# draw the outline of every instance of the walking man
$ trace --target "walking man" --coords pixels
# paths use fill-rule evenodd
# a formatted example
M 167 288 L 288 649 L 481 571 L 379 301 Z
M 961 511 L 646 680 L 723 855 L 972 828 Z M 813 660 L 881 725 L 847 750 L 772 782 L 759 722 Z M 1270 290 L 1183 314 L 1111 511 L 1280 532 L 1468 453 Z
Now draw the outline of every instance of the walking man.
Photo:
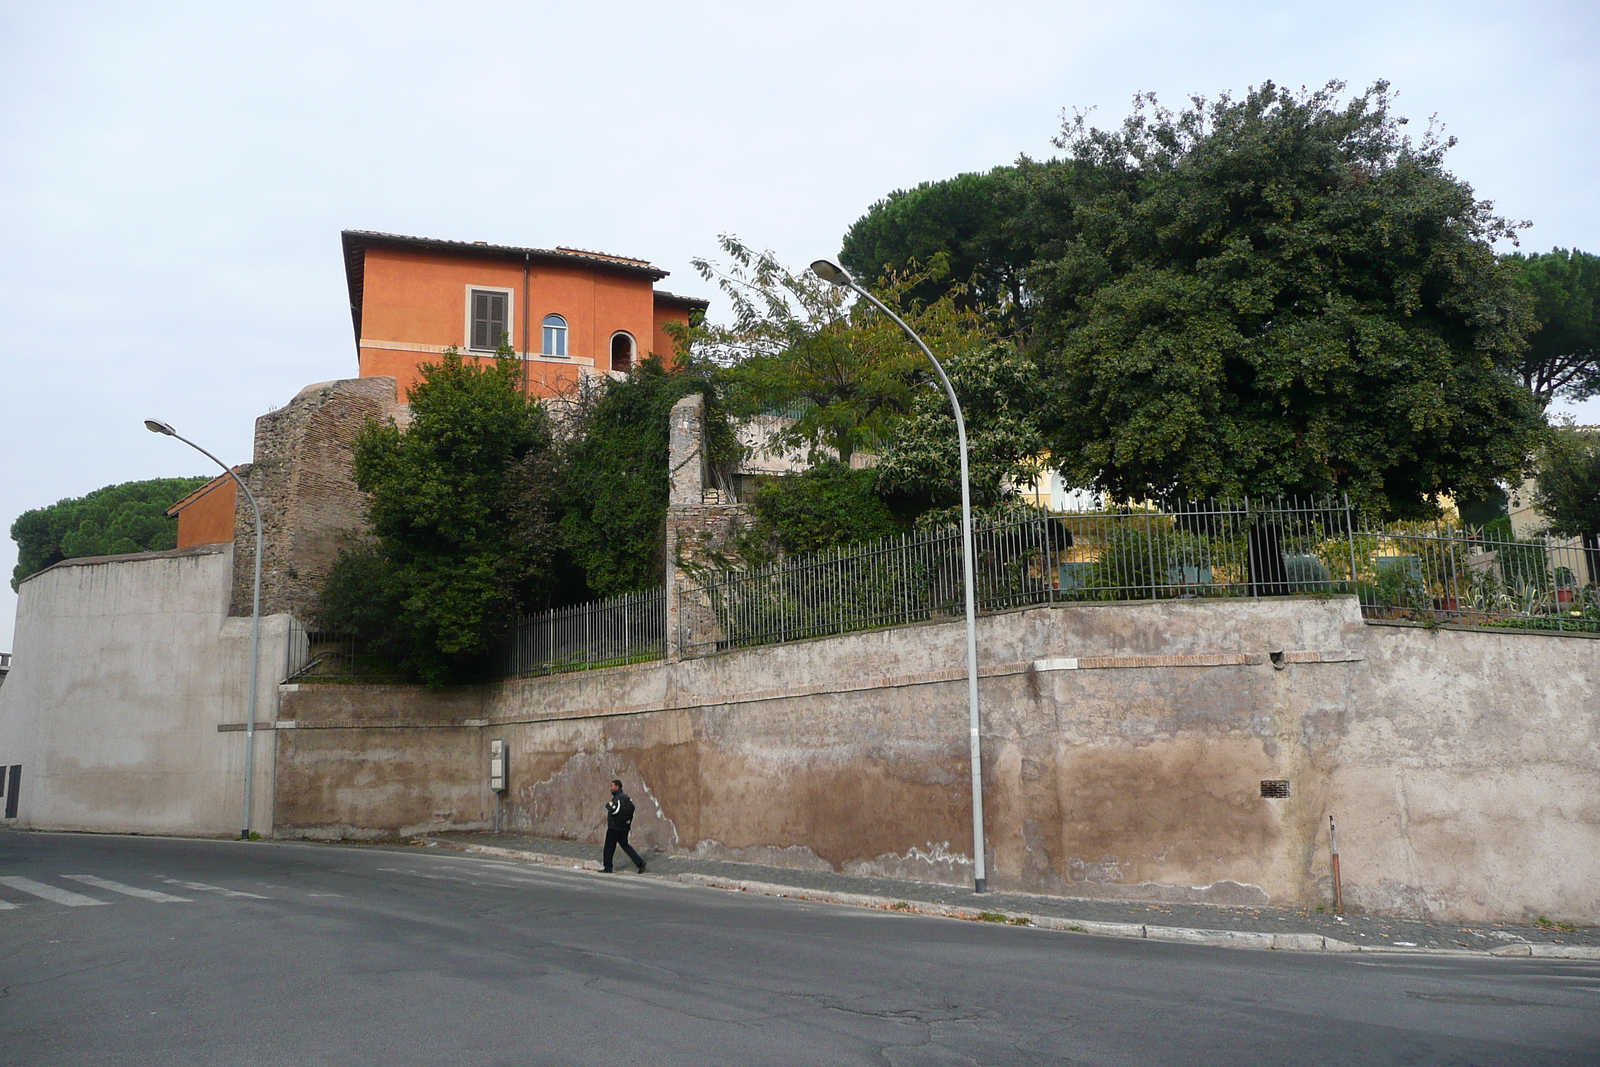
M 629 845 L 628 837 L 634 813 L 634 804 L 623 790 L 621 781 L 614 779 L 610 785 L 611 798 L 606 807 L 608 823 L 603 852 L 602 873 L 612 873 L 615 850 L 618 844 L 642 874 L 646 868 L 645 860 Z

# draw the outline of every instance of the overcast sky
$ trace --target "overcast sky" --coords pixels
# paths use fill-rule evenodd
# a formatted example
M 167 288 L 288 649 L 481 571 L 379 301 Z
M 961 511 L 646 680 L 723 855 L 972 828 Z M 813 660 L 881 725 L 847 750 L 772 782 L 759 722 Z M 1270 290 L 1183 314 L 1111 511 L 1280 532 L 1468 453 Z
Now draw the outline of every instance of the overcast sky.
M 711 297 L 688 264 L 730 231 L 797 264 L 837 251 L 841 232 L 876 199 L 896 188 L 1011 161 L 1020 153 L 1047 156 L 1064 108 L 1094 107 L 1101 125 L 1119 121 L 1135 91 L 1156 91 L 1171 103 L 1275 80 L 1291 86 L 1392 81 L 1402 113 L 1421 123 L 1435 113 L 1460 140 L 1450 166 L 1509 217 L 1532 220 L 1523 247 L 1599 249 L 1600 5 L 1590 3 L 1044 3 L 572 4 L 80 4 L 0 2 L 0 529 L 24 510 L 129 479 L 209 473 L 202 458 L 141 428 L 145 416 L 164 418 L 233 463 L 250 459 L 253 419 L 312 383 L 357 372 L 337 233 L 346 227 L 518 245 L 586 247 L 645 258 L 673 272 L 664 287 Z M 15 597 L 0 587 L 0 650 L 11 649 Z M 0 572 L 9 578 L 16 545 L 0 537 Z M 1600 423 L 1600 403 L 1578 413 Z

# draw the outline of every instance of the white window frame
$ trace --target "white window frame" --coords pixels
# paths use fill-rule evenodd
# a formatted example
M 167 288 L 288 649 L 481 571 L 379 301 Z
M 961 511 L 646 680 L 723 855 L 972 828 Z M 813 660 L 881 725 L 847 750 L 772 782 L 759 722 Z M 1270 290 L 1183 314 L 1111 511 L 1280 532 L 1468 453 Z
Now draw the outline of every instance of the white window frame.
M 615 330 L 608 341 L 606 360 L 606 370 L 615 371 L 612 349 L 618 336 L 628 338 L 630 350 L 629 369 L 637 365 L 639 358 L 637 341 L 630 331 L 624 330 Z
M 516 346 L 515 299 L 516 289 L 489 285 L 469 284 L 465 286 L 464 328 L 462 350 L 472 353 L 492 353 L 499 345 L 487 349 L 474 347 L 472 343 L 473 329 L 473 292 L 482 292 L 504 294 L 506 298 L 506 334 L 515 352 Z
M 541 343 L 538 355 L 546 358 L 565 359 L 570 359 L 570 323 L 567 317 L 557 312 L 550 312 L 541 317 Z M 562 351 L 558 353 L 546 351 L 546 330 L 554 328 L 548 324 L 548 320 L 553 317 L 560 319 L 562 325 L 559 328 L 561 332 L 560 338 Z

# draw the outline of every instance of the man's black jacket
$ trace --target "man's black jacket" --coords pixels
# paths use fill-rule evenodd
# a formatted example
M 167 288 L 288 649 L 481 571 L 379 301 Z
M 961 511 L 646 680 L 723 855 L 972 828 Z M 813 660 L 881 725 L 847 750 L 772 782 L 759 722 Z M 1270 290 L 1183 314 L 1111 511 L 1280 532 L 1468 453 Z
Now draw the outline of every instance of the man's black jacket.
M 633 803 L 626 793 L 620 790 L 612 795 L 612 799 L 607 803 L 608 823 L 608 829 L 616 831 L 629 830 L 635 810 Z

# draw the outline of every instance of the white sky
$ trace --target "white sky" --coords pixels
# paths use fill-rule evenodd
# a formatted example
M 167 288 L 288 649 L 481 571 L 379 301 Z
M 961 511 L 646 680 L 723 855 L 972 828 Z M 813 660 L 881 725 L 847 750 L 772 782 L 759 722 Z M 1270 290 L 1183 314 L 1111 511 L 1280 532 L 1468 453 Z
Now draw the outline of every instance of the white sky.
M 1268 78 L 1291 85 L 1390 80 L 1417 126 L 1436 113 L 1461 140 L 1451 167 L 1508 215 L 1534 221 L 1523 247 L 1600 249 L 1597 176 L 1600 172 L 1600 6 L 1589 3 L 1002 3 L 810 3 L 806 5 L 614 3 L 27 4 L 0 2 L 0 534 L 21 511 L 125 480 L 209 472 L 202 458 L 141 428 L 144 416 L 165 418 L 231 462 L 249 460 L 253 419 L 310 383 L 356 373 L 338 234 L 343 227 L 546 247 L 563 244 L 644 257 L 674 272 L 664 287 L 710 296 L 687 262 L 731 231 L 798 264 L 835 251 L 847 225 L 890 189 L 1050 152 L 1062 108 L 1095 106 L 1100 124 L 1120 121 L 1134 91 L 1153 90 L 1175 105 L 1188 93 L 1239 92 Z M 0 582 L 0 651 L 11 648 L 15 596 Z M 9 578 L 16 546 L 0 535 L 0 573 Z M 1600 423 L 1599 402 L 1579 416 Z

